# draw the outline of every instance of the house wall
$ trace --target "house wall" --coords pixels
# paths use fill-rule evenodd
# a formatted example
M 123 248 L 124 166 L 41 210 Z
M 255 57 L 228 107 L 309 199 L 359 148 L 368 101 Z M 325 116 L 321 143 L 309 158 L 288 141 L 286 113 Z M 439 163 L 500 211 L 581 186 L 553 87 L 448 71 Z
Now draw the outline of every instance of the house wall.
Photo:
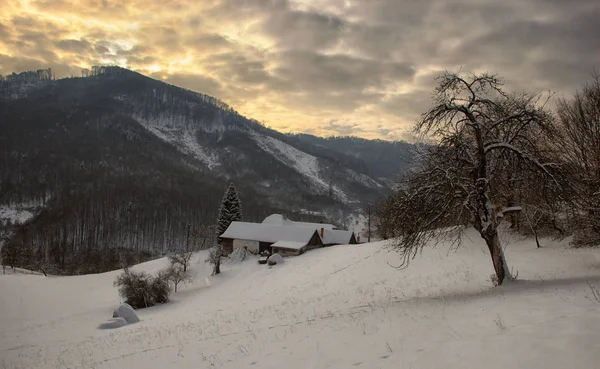
M 305 251 L 305 247 L 299 250 L 292 249 L 288 249 L 277 247 L 272 247 L 272 254 L 277 253 L 282 256 L 295 256 L 299 255 Z
M 246 247 L 250 252 L 254 253 L 258 253 L 259 251 L 259 244 L 261 244 L 257 241 L 250 240 L 234 239 L 233 242 L 233 249 L 234 251 L 238 249 Z
M 323 244 L 319 235 L 316 230 L 311 239 L 305 247 L 303 252 L 306 251 L 316 248 L 322 247 L 324 245 Z

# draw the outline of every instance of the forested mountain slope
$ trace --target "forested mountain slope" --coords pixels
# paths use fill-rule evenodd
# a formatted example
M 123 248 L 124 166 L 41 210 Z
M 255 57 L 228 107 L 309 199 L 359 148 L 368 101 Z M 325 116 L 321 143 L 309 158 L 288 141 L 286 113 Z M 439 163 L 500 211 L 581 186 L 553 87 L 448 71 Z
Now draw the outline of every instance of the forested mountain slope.
M 0 182 L 0 206 L 8 207 L 28 203 L 37 205 L 36 215 L 28 224 L 18 227 L 10 242 L 25 246 L 36 260 L 42 260 L 70 272 L 81 272 L 82 265 L 102 265 L 85 271 L 110 269 L 129 254 L 149 256 L 179 247 L 205 233 L 205 227 L 214 224 L 217 209 L 223 192 L 229 182 L 234 182 L 240 193 L 246 220 L 257 221 L 275 211 L 302 218 L 317 213 L 327 220 L 342 225 L 347 215 L 357 211 L 364 202 L 375 200 L 389 189 L 389 179 L 363 158 L 326 145 L 313 143 L 276 132 L 240 115 L 221 101 L 209 96 L 176 87 L 119 67 L 99 67 L 88 77 L 53 80 L 49 70 L 12 75 L 0 80 Z

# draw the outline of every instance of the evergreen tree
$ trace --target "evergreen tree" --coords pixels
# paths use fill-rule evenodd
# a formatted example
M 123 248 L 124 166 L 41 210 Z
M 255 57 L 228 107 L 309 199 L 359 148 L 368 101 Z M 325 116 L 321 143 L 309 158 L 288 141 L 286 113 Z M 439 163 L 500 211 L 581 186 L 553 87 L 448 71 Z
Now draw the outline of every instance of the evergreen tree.
M 233 183 L 231 183 L 228 188 L 224 195 L 219 211 L 217 222 L 217 226 L 218 236 L 222 235 L 233 221 L 238 221 L 242 220 L 242 210 L 241 203 Z

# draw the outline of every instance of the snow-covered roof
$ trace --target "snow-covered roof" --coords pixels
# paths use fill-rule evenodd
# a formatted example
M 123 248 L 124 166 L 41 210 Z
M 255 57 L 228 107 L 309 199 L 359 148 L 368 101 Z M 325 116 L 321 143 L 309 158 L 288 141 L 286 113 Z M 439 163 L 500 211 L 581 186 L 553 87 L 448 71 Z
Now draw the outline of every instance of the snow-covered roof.
M 353 232 L 344 230 L 329 230 L 325 229 L 323 233 L 322 241 L 324 245 L 335 244 L 349 244 L 352 236 Z
M 308 243 L 316 231 L 315 229 L 301 227 L 276 225 L 270 224 L 256 223 L 240 222 L 234 221 L 221 236 L 221 238 L 240 239 L 267 242 L 289 241 L 294 242 L 303 242 L 303 246 Z
M 276 247 L 288 249 L 298 250 L 307 245 L 303 242 L 283 241 L 279 241 L 275 243 L 270 246 L 275 247 Z
M 320 228 L 329 229 L 333 229 L 336 227 L 331 224 L 318 223 L 302 222 L 298 222 L 290 220 L 281 214 L 272 214 L 263 220 L 262 224 L 267 224 L 285 226 L 291 226 L 307 228 L 312 228 L 318 231 Z

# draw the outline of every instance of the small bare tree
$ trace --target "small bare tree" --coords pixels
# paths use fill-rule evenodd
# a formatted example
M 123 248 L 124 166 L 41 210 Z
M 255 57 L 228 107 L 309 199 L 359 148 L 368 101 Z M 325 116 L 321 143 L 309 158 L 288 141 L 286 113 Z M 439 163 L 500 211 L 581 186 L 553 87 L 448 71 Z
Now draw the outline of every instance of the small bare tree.
M 172 266 L 181 266 L 183 270 L 183 272 L 187 272 L 187 268 L 189 267 L 191 258 L 192 258 L 193 254 L 191 251 L 180 251 L 178 252 L 173 254 L 169 256 L 169 260 Z
M 499 206 L 507 195 L 502 193 L 501 174 L 517 162 L 529 171 L 537 172 L 544 181 L 555 182 L 551 165 L 544 163 L 543 153 L 536 144 L 536 138 L 552 134 L 552 118 L 545 110 L 541 95 L 529 94 L 510 95 L 501 90 L 502 84 L 497 77 L 486 74 L 468 76 L 464 78 L 456 74 L 446 73 L 440 77 L 434 96 L 434 106 L 422 116 L 415 128 L 416 133 L 429 136 L 437 143 L 423 154 L 419 168 L 400 183 L 401 189 L 394 197 L 400 213 L 395 223 L 400 236 L 397 240 L 396 247 L 403 257 L 403 266 L 429 243 L 449 236 L 458 246 L 464 225 L 471 224 L 486 242 L 493 264 L 497 283 L 501 285 L 506 278 L 511 278 L 498 235 L 498 223 L 507 213 L 520 211 L 518 204 L 503 208 Z
M 176 264 L 171 264 L 166 270 L 162 272 L 161 277 L 172 283 L 174 287 L 174 292 L 177 293 L 178 285 L 182 282 L 193 282 L 193 275 L 184 269 L 182 265 Z
M 210 245 L 214 243 L 216 239 L 216 231 L 215 226 L 206 225 L 202 224 L 199 228 L 192 236 L 194 243 L 199 250 L 204 250 L 210 247 Z
M 208 258 L 207 258 L 206 262 L 210 263 L 213 267 L 213 271 L 212 275 L 215 275 L 220 274 L 220 270 L 221 260 L 223 256 L 223 249 L 221 245 L 217 245 L 210 249 Z

